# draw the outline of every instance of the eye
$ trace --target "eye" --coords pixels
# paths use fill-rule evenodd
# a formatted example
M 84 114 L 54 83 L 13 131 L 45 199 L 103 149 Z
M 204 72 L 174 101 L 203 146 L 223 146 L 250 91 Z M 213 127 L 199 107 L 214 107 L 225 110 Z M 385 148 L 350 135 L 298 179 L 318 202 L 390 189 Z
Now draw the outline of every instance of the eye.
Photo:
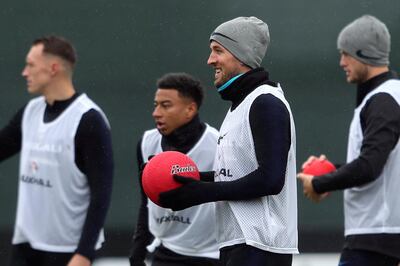
M 214 49 L 214 52 L 219 55 L 223 53 L 223 50 L 219 48 L 215 48 L 217 49 Z
M 172 105 L 169 103 L 162 103 L 161 106 L 162 108 L 167 109 L 171 107 Z

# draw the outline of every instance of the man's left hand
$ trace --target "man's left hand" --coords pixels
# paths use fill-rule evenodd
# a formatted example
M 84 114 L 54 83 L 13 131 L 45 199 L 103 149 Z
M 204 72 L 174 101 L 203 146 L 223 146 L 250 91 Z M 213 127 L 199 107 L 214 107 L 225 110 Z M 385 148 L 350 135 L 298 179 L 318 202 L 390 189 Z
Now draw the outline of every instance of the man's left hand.
M 297 174 L 297 178 L 301 180 L 303 184 L 303 192 L 306 197 L 315 202 L 319 202 L 328 196 L 329 193 L 318 194 L 314 189 L 312 183 L 314 176 L 302 173 Z
M 207 195 L 206 187 L 208 182 L 199 181 L 193 178 L 174 175 L 173 177 L 175 181 L 182 184 L 181 187 L 164 192 L 160 193 L 159 198 L 159 204 L 165 208 L 170 208 L 175 211 L 181 210 L 190 207 L 201 204 L 206 202 L 204 195 Z

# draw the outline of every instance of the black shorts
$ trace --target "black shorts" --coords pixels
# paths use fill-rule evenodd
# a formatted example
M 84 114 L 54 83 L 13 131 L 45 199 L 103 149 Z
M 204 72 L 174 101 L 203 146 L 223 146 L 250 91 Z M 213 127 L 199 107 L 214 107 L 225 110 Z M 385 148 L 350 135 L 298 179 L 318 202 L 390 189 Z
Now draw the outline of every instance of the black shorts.
M 168 249 L 161 245 L 161 246 L 157 247 L 154 253 L 151 266 L 219 266 L 219 260 L 215 259 L 200 257 L 185 256 L 176 253 Z
M 244 244 L 239 244 L 233 246 L 225 247 L 220 250 L 220 258 L 221 266 L 292 266 L 292 254 L 280 254 L 269 252 Z
M 362 250 L 356 250 L 344 249 L 341 254 L 339 266 L 397 266 L 400 262 L 400 260 L 396 258 L 374 252 Z
M 64 253 L 48 252 L 36 250 L 31 248 L 31 246 L 27 243 L 22 244 L 13 245 L 11 251 L 10 263 L 8 264 L 11 266 L 39 266 L 37 265 L 44 266 L 66 266 L 72 257 L 73 253 Z

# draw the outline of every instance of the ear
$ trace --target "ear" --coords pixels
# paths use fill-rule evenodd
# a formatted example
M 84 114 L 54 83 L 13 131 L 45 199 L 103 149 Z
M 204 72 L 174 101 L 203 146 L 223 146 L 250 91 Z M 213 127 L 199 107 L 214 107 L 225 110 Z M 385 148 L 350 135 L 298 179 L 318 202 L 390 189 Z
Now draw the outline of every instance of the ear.
M 198 110 L 197 105 L 196 103 L 192 101 L 193 102 L 189 103 L 186 109 L 187 112 L 186 112 L 188 120 L 189 118 L 191 119 L 196 114 Z
M 59 62 L 55 61 L 53 61 L 50 66 L 51 75 L 54 76 L 58 73 L 60 72 L 61 66 Z

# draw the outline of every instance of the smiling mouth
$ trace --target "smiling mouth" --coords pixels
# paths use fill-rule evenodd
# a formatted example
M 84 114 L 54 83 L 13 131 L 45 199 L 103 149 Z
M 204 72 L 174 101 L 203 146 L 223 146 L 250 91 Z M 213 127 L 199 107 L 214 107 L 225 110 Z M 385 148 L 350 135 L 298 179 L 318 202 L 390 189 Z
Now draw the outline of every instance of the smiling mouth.
M 221 69 L 217 68 L 216 70 L 215 68 L 215 78 L 217 78 L 221 73 L 222 72 Z

